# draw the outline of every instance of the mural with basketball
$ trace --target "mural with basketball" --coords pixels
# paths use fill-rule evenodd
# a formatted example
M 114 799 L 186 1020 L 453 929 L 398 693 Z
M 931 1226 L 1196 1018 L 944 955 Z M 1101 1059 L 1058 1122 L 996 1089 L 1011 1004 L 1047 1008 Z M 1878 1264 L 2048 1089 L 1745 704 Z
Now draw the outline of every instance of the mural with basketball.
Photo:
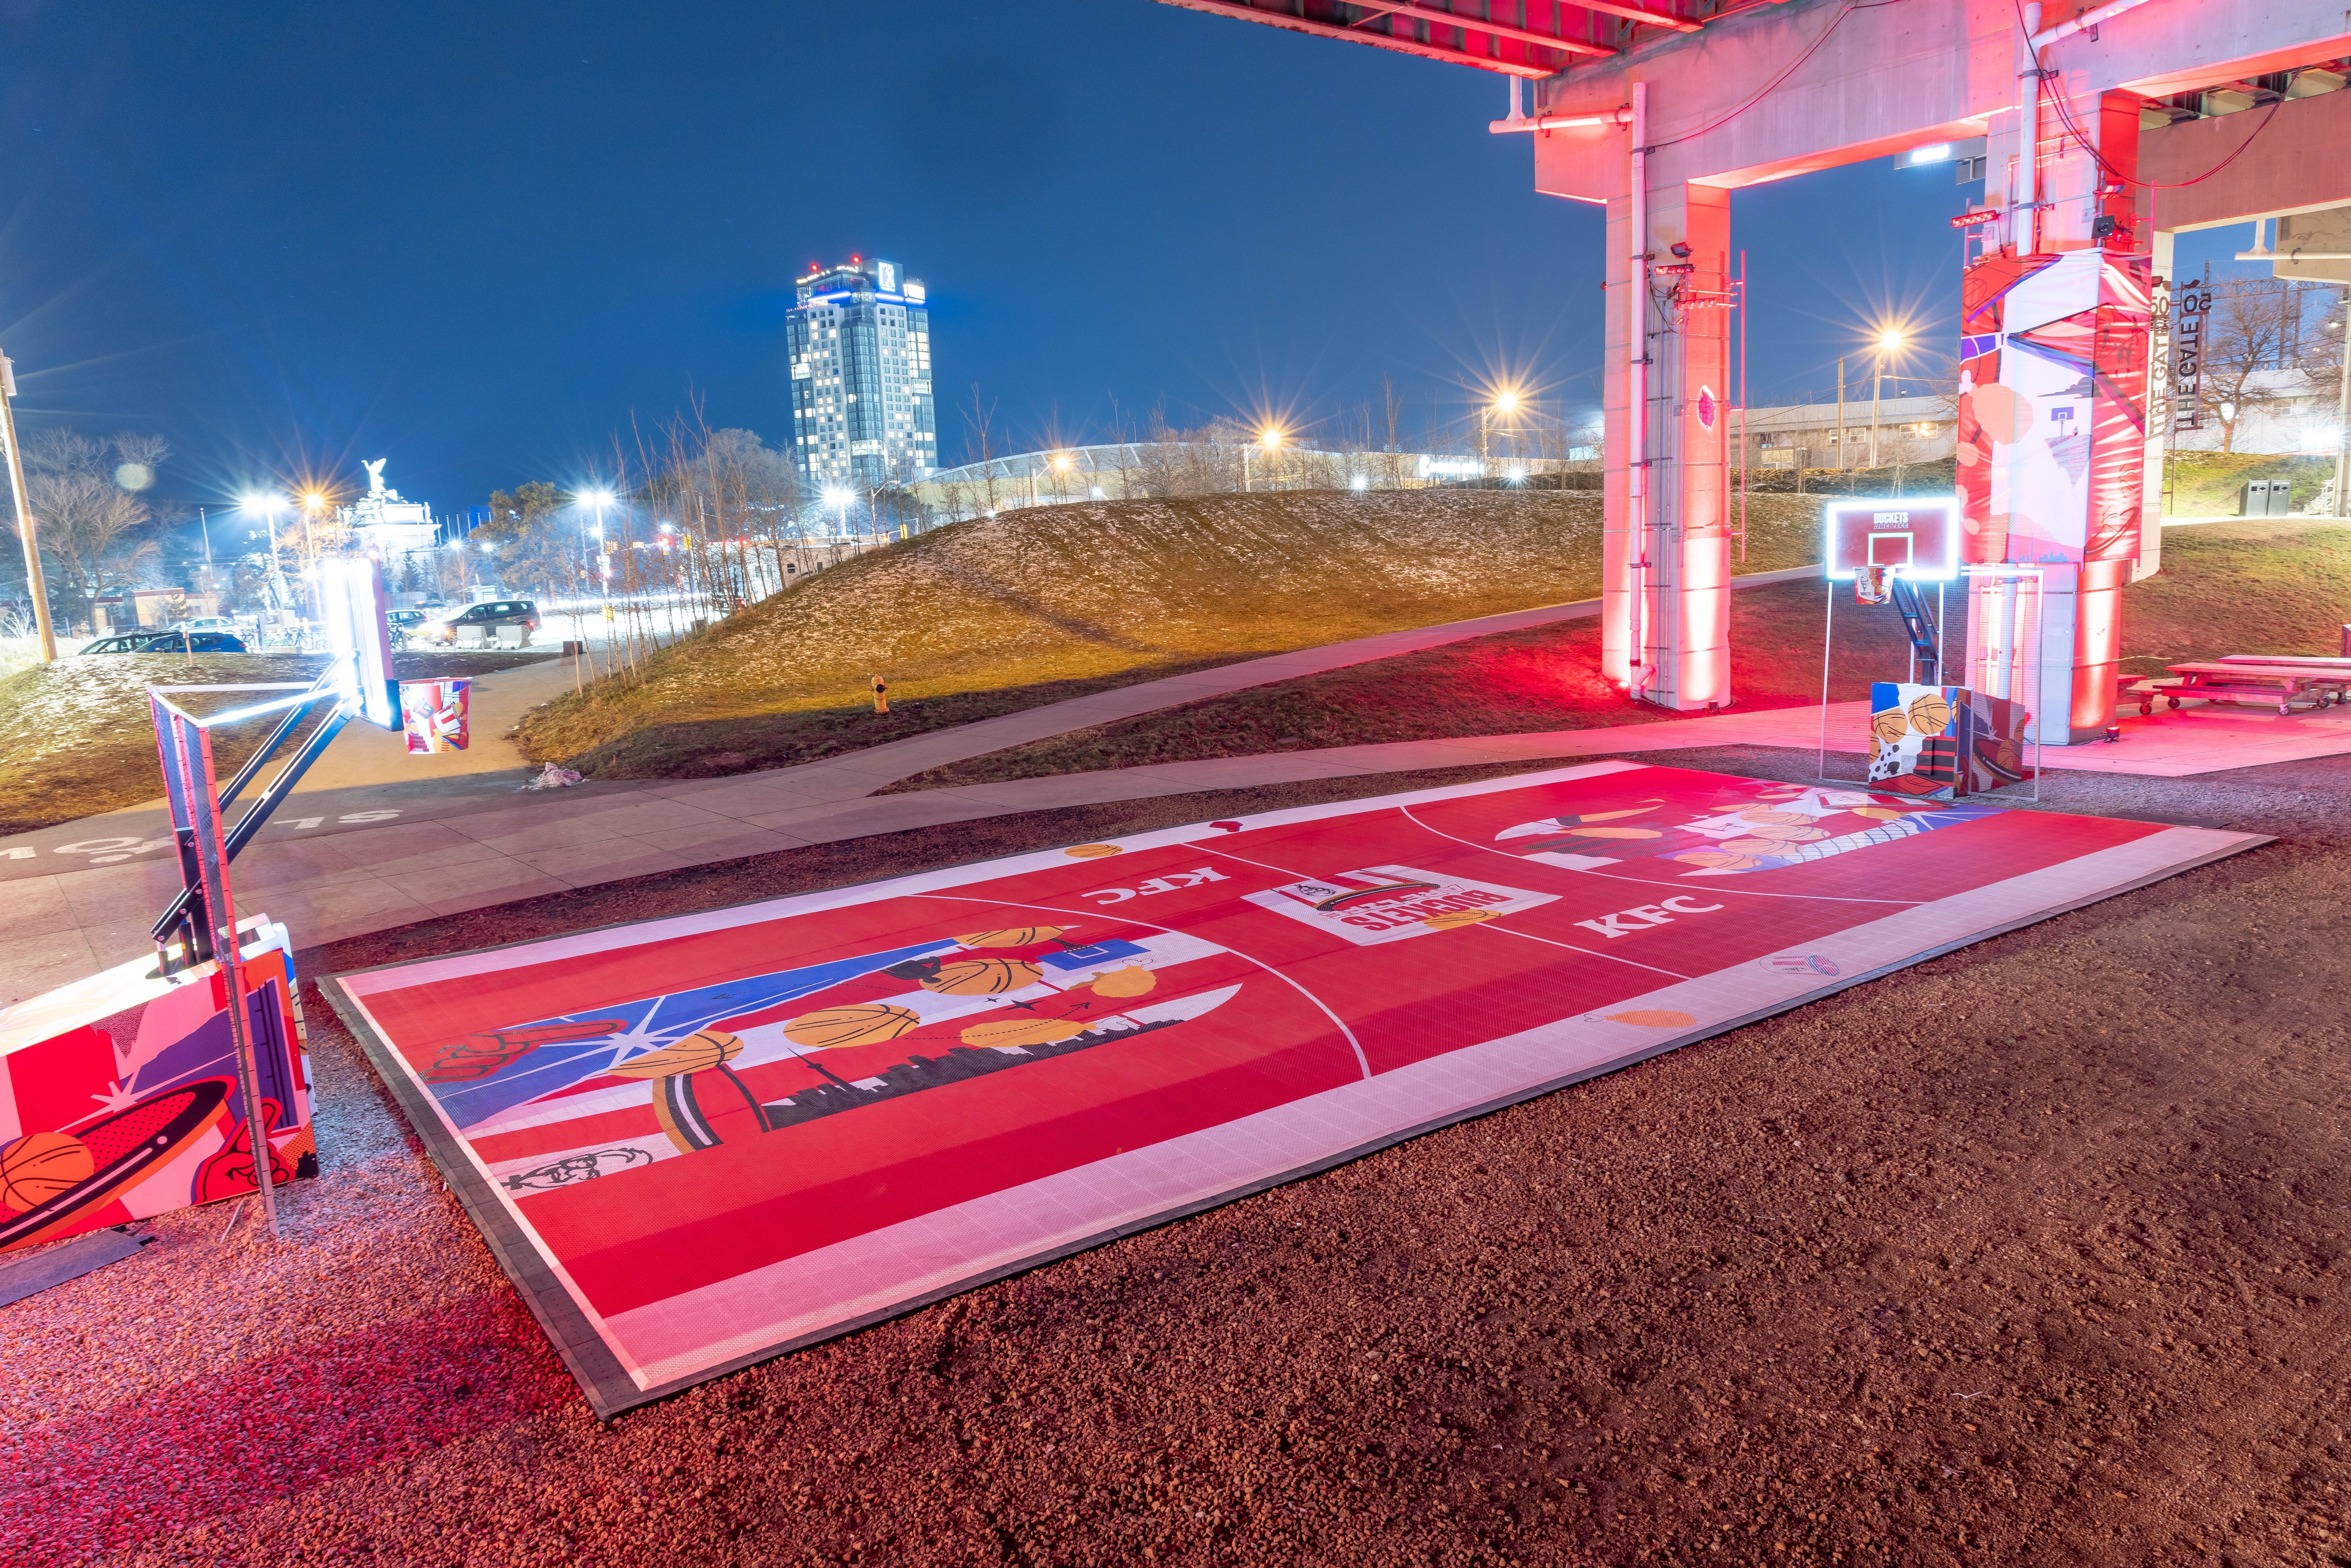
M 1872 751 L 1868 776 L 1871 786 L 1920 800 L 1946 801 L 2029 779 L 2034 771 L 2024 760 L 2028 711 L 2020 704 L 1959 687 L 1880 682 L 1872 685 Z
M 256 1191 L 255 1142 L 236 1084 L 225 982 L 214 966 L 147 999 L 127 1046 L 89 1020 L 9 1032 L 0 1017 L 0 1250 L 25 1247 Z M 279 1182 L 316 1174 L 317 1163 L 292 968 L 283 950 L 272 948 L 245 961 L 244 972 L 266 1126 L 261 1145 Z
M 430 1093 L 508 1192 L 549 1192 L 726 1145 L 789 1146 L 773 1136 L 820 1121 L 963 1086 L 1114 1045 L 1130 1050 L 1147 1040 L 1164 1058 L 1172 1032 L 1222 1008 L 1240 992 L 1252 967 L 1218 946 L 1189 936 L 1106 919 L 1085 925 L 1035 925 L 942 932 L 932 939 L 516 1024 L 452 1040 L 417 1067 Z

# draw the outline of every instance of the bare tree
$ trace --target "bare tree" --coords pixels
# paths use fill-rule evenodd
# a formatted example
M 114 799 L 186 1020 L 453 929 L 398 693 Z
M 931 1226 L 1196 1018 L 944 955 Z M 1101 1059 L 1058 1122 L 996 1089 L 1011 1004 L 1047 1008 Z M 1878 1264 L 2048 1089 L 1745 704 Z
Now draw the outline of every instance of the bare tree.
M 2222 434 L 2221 451 L 2233 453 L 2240 425 L 2250 413 L 2271 418 L 2283 415 L 2317 389 L 2319 364 L 2303 333 L 2301 285 L 2273 278 L 2233 279 L 2212 287 L 2213 300 L 2203 327 L 2201 403 L 2219 418 Z
M 68 621 L 90 621 L 96 600 L 109 589 L 133 583 L 140 573 L 160 560 L 160 543 L 141 535 L 152 515 L 134 491 L 152 486 L 155 470 L 169 455 L 168 444 L 159 437 L 129 434 L 104 443 L 69 430 L 49 430 L 25 441 L 23 453 L 28 507 L 36 518 L 48 586 Z

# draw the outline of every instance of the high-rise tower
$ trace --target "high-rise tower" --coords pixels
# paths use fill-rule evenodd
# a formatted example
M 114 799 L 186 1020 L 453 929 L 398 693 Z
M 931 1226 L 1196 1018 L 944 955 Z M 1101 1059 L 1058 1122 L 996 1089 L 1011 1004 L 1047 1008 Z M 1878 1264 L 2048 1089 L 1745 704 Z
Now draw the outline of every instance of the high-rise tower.
M 796 301 L 789 320 L 795 459 L 810 492 L 831 486 L 870 487 L 912 482 L 927 476 L 937 463 L 929 325 L 924 286 L 889 261 L 853 257 L 848 265 L 816 268 L 795 283 Z

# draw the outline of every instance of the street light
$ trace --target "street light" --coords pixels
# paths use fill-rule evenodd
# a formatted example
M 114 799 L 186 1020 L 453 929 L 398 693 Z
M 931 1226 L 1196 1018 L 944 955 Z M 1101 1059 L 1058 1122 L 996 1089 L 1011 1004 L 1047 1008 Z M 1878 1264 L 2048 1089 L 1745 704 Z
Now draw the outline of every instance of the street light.
M 1870 444 L 1870 467 L 1874 469 L 1879 465 L 1879 438 L 1883 373 L 1886 358 L 1900 353 L 1907 340 L 1907 333 L 1899 327 L 1889 327 L 1881 331 L 1876 340 L 1876 351 L 1873 381 L 1873 413 Z
M 270 576 L 275 589 L 279 616 L 283 617 L 290 599 L 290 593 L 283 575 L 275 525 L 277 516 L 289 505 L 284 497 L 267 492 L 248 492 L 239 497 L 240 510 L 264 517 L 267 528 L 270 549 Z
M 1260 447 L 1270 457 L 1280 449 L 1285 439 L 1285 433 L 1278 426 L 1270 423 L 1260 428 L 1257 441 L 1243 447 L 1244 476 L 1244 489 L 1246 494 L 1253 487 L 1249 474 L 1249 457 L 1252 447 Z
M 1489 433 L 1490 418 L 1495 413 L 1509 414 L 1517 412 L 1520 402 L 1520 395 L 1515 389 L 1504 389 L 1497 393 L 1489 404 L 1481 407 L 1479 413 L 1479 455 L 1481 465 L 1489 459 Z

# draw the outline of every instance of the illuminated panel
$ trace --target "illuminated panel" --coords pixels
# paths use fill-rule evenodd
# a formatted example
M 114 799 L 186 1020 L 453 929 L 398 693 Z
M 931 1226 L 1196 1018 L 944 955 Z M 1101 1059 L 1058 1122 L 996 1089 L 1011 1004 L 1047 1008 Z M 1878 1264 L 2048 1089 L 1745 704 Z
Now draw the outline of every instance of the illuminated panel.
M 1957 496 L 1860 499 L 1830 503 L 1824 510 L 1824 558 L 1831 580 L 1850 580 L 1861 566 L 1878 565 L 1893 569 L 1912 580 L 1951 580 L 1959 574 L 1960 502 Z
M 337 677 L 345 705 L 381 727 L 396 730 L 402 727 L 393 679 L 386 615 L 388 601 L 379 564 L 371 559 L 354 558 L 321 563 L 322 618 L 330 653 L 353 656 L 339 663 Z

